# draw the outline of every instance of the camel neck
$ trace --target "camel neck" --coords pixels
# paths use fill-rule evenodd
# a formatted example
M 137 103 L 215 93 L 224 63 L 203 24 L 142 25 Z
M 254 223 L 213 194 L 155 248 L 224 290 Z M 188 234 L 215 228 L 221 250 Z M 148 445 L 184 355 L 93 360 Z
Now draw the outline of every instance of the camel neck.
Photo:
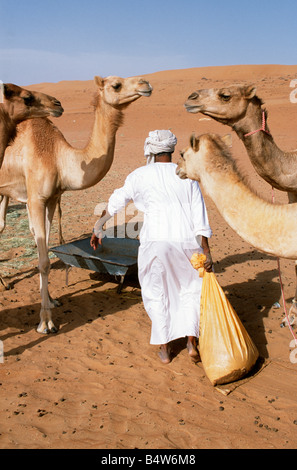
M 262 112 L 262 123 L 261 127 L 244 135 L 245 138 L 255 134 L 259 132 L 263 132 L 269 135 L 271 135 L 269 131 L 267 130 L 266 125 L 266 113 L 263 109 Z
M 95 117 L 93 129 L 87 148 L 89 150 L 95 149 L 96 152 L 100 148 L 102 153 L 107 154 L 114 150 L 115 140 L 116 133 L 119 127 L 122 123 L 122 112 L 119 110 L 101 101 L 98 104 L 95 111 Z
M 0 107 L 0 158 L 2 162 L 2 160 L 5 150 L 5 149 L 9 143 L 13 140 L 16 134 L 16 125 L 7 112 L 3 107 Z
M 96 184 L 104 177 L 109 170 L 113 162 L 114 154 L 116 132 L 121 123 L 122 117 L 122 112 L 104 103 L 98 103 L 95 112 L 95 118 L 92 133 L 89 141 L 84 149 L 75 149 L 71 148 L 70 150 L 75 156 L 75 160 L 70 160 L 72 166 L 69 167 L 68 161 L 64 162 L 62 166 L 63 178 L 66 187 L 73 190 L 78 189 L 85 189 Z M 67 160 L 69 159 L 69 153 L 67 154 Z
M 248 153 L 251 162 L 259 175 L 271 185 L 276 188 L 279 189 L 278 179 L 280 175 L 275 175 L 271 169 L 274 164 L 274 162 L 281 159 L 282 153 L 275 143 L 267 124 L 267 117 L 265 112 L 265 132 L 262 131 L 263 125 L 263 111 L 260 105 L 256 105 L 251 102 L 244 117 L 233 125 L 233 129 L 242 141 Z
M 206 192 L 215 203 L 218 210 L 233 230 L 247 242 L 256 248 L 276 256 L 293 257 L 296 252 L 296 245 L 294 235 L 294 228 L 295 218 L 294 214 L 297 210 L 291 204 L 285 205 L 270 204 L 259 197 L 236 175 L 231 173 L 225 174 L 213 172 L 211 175 L 206 175 L 201 181 Z M 283 220 L 284 225 L 289 234 L 288 237 L 284 237 L 284 242 L 282 247 L 280 242 L 279 225 L 276 221 Z
M 233 124 L 233 128 L 240 138 L 245 143 L 250 141 L 252 139 L 248 139 L 248 137 L 255 136 L 260 137 L 258 136 L 262 134 L 259 132 L 254 132 L 260 130 L 263 126 L 263 111 L 265 118 L 265 129 L 269 136 L 270 132 L 267 125 L 267 121 L 266 112 L 261 108 L 260 104 L 255 104 L 252 102 L 250 102 L 245 113 L 243 117 Z

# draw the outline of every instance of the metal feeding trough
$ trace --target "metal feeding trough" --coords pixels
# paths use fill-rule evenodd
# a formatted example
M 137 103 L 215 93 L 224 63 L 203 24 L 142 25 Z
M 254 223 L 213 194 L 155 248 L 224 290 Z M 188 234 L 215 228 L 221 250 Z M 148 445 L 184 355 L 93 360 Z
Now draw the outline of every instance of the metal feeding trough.
M 94 251 L 90 244 L 91 237 L 89 237 L 69 243 L 51 248 L 50 249 L 53 253 L 65 263 L 67 267 L 76 267 L 120 277 L 118 292 L 120 292 L 122 288 L 124 280 L 126 274 L 131 274 L 137 272 L 137 261 L 139 242 L 137 239 L 120 238 L 103 238 L 101 245 Z

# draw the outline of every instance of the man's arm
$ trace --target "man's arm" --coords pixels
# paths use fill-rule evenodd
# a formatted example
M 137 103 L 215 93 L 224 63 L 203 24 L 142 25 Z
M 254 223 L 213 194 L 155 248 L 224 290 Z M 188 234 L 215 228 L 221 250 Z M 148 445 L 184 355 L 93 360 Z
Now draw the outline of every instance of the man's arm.
M 103 227 L 106 222 L 115 214 L 124 208 L 133 198 L 134 193 L 133 186 L 133 177 L 134 171 L 131 174 L 127 176 L 124 186 L 120 188 L 115 190 L 111 196 L 110 195 L 109 201 L 100 218 L 96 223 L 94 227 L 93 232 L 90 243 L 94 250 L 98 247 L 98 243 L 101 244 Z
M 201 236 L 201 246 L 203 250 L 203 252 L 206 256 L 206 260 L 204 264 L 204 267 L 207 272 L 211 272 L 213 267 L 213 261 L 211 256 L 210 249 L 208 242 L 208 238 L 204 236 Z
M 102 245 L 102 235 L 103 227 L 105 224 L 111 217 L 106 207 L 103 211 L 100 218 L 98 220 L 95 224 L 94 228 L 93 229 L 93 233 L 90 241 L 90 245 L 92 246 L 94 250 L 96 250 L 98 246 L 98 244 Z

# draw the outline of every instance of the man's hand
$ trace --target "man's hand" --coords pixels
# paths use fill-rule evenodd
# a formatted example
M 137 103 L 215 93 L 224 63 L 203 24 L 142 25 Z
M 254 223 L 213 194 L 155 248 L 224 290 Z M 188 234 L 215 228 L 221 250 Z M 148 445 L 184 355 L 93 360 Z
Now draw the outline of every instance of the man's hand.
M 206 260 L 204 263 L 204 267 L 207 272 L 212 272 L 213 265 L 213 261 L 211 255 L 209 246 L 208 242 L 208 238 L 204 236 L 201 236 L 201 244 L 203 251 L 204 255 L 206 256 Z
M 98 247 L 98 244 L 102 245 L 103 232 L 103 228 L 105 224 L 111 217 L 111 216 L 107 210 L 106 208 L 102 213 L 100 218 L 99 218 L 95 224 L 90 242 L 90 244 L 93 248 L 95 251 Z
M 90 242 L 90 244 L 95 251 L 97 249 L 99 244 L 101 245 L 102 243 L 102 238 L 98 238 L 93 232 Z
M 206 257 L 206 261 L 204 263 L 204 267 L 207 272 L 212 272 L 213 264 L 213 262 L 210 252 L 206 252 L 208 253 L 204 253 Z

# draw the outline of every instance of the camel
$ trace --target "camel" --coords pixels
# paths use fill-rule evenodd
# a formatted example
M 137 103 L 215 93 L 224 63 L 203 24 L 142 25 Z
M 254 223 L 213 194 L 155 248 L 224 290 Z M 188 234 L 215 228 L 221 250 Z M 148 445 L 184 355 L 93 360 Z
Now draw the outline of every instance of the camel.
M 7 84 L 1 83 L 0 88 L 0 96 L 1 94 L 0 105 L 0 169 L 2 164 L 3 159 L 6 148 L 13 140 L 17 133 L 17 124 L 28 119 L 51 116 L 58 117 L 62 115 L 63 109 L 60 102 L 55 98 L 43 93 L 27 90 L 14 84 Z M 9 200 L 8 196 L 0 196 L 0 233 L 4 230 L 6 214 Z M 0 282 L 6 289 L 8 287 L 0 275 Z
M 182 151 L 176 171 L 179 177 L 183 179 L 188 178 L 201 182 L 206 194 L 212 199 L 221 215 L 234 231 L 247 242 L 257 249 L 268 254 L 278 257 L 290 259 L 297 259 L 296 232 L 297 203 L 287 204 L 276 204 L 265 201 L 253 192 L 239 171 L 228 147 L 220 136 L 213 134 L 205 134 L 196 139 L 193 135 L 189 147 Z
M 251 85 L 235 85 L 218 89 L 206 89 L 195 91 L 190 95 L 185 103 L 186 110 L 191 113 L 201 113 L 208 116 L 221 123 L 231 127 L 242 141 L 246 149 L 251 162 L 257 173 L 274 188 L 287 192 L 289 204 L 297 202 L 297 150 L 290 152 L 284 152 L 276 145 L 267 125 L 267 111 L 262 108 L 263 102 L 256 94 L 256 87 Z M 291 311 L 297 312 L 297 282 Z M 297 279 L 297 261 L 295 261 L 295 273 Z
M 84 149 L 76 149 L 67 142 L 63 135 L 53 124 L 49 119 L 35 119 L 19 124 L 17 136 L 13 143 L 6 151 L 0 175 L 0 194 L 27 203 L 30 228 L 34 236 L 37 247 L 39 263 L 41 300 L 40 321 L 37 331 L 44 334 L 58 332 L 52 320 L 51 310 L 57 304 L 50 296 L 48 290 L 48 279 L 50 268 L 50 263 L 48 255 L 48 247 L 50 228 L 57 202 L 65 191 L 86 189 L 98 183 L 108 172 L 113 162 L 117 129 L 122 124 L 123 112 L 127 106 L 142 96 L 150 96 L 152 92 L 152 87 L 147 81 L 140 77 L 121 78 L 112 76 L 105 78 L 95 76 L 95 83 L 97 92 L 94 104 L 95 108 L 95 116 L 93 130 L 89 141 Z
M 33 118 L 44 117 L 51 115 L 57 117 L 63 113 L 63 109 L 60 102 L 55 98 L 40 92 L 30 91 L 13 84 L 7 84 L 1 83 L 0 88 L 0 93 L 2 97 L 0 100 L 0 166 L 1 168 L 5 150 L 6 148 L 16 135 L 17 128 L 17 124 L 25 120 Z

